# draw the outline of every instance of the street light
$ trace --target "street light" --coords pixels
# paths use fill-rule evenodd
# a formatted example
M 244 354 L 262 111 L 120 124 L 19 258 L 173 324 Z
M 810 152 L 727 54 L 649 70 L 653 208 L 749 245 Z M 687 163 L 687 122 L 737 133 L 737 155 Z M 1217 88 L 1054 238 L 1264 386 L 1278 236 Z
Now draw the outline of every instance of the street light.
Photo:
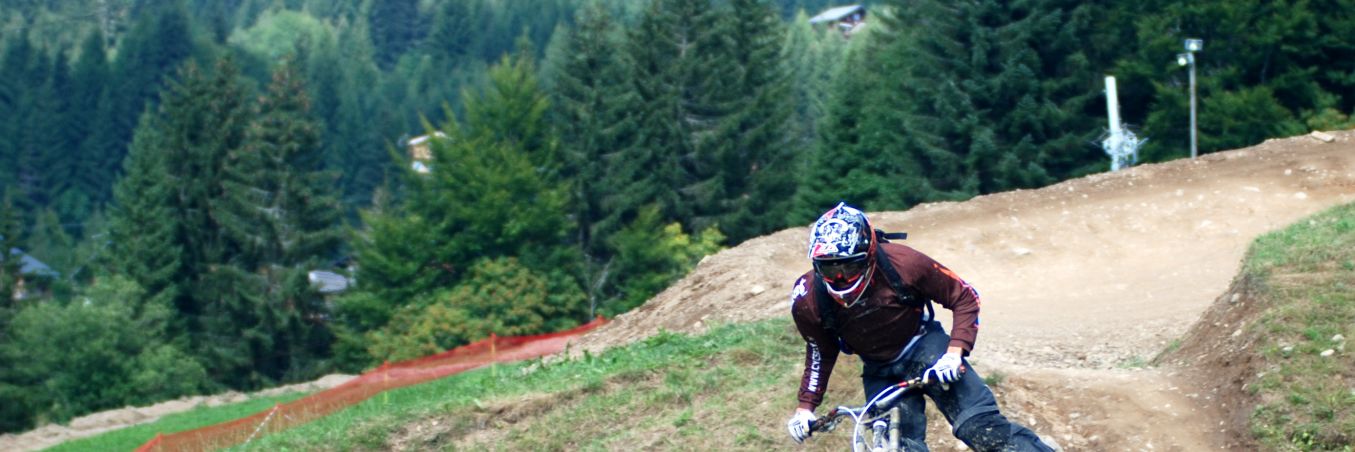
M 1177 54 L 1177 61 L 1180 66 L 1189 66 L 1190 102 L 1190 125 L 1191 159 L 1197 158 L 1197 108 L 1196 97 L 1195 52 L 1201 51 L 1203 47 L 1203 40 L 1199 39 L 1185 39 L 1184 45 L 1186 53 Z

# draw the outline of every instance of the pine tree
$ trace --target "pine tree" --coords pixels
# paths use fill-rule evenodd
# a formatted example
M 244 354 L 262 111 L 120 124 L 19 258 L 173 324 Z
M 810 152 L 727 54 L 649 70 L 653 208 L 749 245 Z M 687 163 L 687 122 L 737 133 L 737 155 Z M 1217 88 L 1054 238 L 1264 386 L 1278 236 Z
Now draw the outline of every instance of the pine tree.
M 64 278 L 74 267 L 75 240 L 67 233 L 59 215 L 50 207 L 39 212 L 35 217 L 35 222 L 27 240 L 27 252 L 31 255 L 45 263 Z
M 309 98 L 292 61 L 287 59 L 275 72 L 267 94 L 261 98 L 241 148 L 232 151 L 223 168 L 225 189 L 216 209 L 221 226 L 237 253 L 229 259 L 239 273 L 233 276 L 263 286 L 258 298 L 259 334 L 269 340 L 259 342 L 256 350 L 272 349 L 256 356 L 251 368 L 267 378 L 300 377 L 308 373 L 304 368 L 326 352 L 325 330 L 306 321 L 327 314 L 319 294 L 310 289 L 304 274 L 333 256 L 340 244 L 339 221 L 341 212 L 335 194 L 326 191 L 333 187 L 333 178 L 323 171 L 318 123 L 309 118 Z
M 830 89 L 823 124 L 818 130 L 819 137 L 807 160 L 796 194 L 795 206 L 788 220 L 793 223 L 807 223 L 838 202 L 847 201 L 871 210 L 904 208 L 923 198 L 925 190 L 921 175 L 907 165 L 911 158 L 886 145 L 888 140 L 916 139 L 916 136 L 899 133 L 897 122 L 890 127 L 881 126 L 904 118 L 897 107 L 883 108 L 872 98 L 887 95 L 878 91 L 886 81 L 873 70 L 843 71 Z M 874 56 L 867 46 L 851 48 L 843 66 L 854 68 L 864 67 Z
M 446 124 L 449 138 L 432 140 L 433 163 L 429 174 L 408 174 L 408 194 L 404 207 L 397 210 L 368 211 L 363 218 L 367 227 L 355 245 L 362 274 L 362 289 L 393 305 L 409 303 L 420 295 L 456 285 L 465 277 L 468 265 L 479 259 L 510 256 L 519 258 L 535 270 L 551 270 L 569 264 L 562 241 L 569 230 L 566 191 L 542 178 L 526 153 L 512 142 L 495 142 L 474 134 L 457 132 L 454 125 Z
M 698 45 L 711 42 L 702 37 L 717 16 L 706 0 L 660 0 L 653 3 L 629 36 L 628 53 L 633 63 L 630 79 L 639 103 L 632 110 L 637 122 L 637 140 L 619 170 L 628 184 L 618 188 L 629 195 L 621 208 L 628 223 L 643 205 L 658 204 L 663 218 L 691 221 L 699 214 L 709 214 L 713 209 L 701 202 L 714 198 L 717 187 L 710 177 L 696 141 L 710 132 L 718 123 L 720 111 L 706 103 L 710 98 L 704 89 L 712 88 L 705 83 L 711 75 L 703 65 Z
M 492 142 L 503 142 L 526 152 L 533 163 L 544 176 L 554 177 L 556 161 L 555 144 L 551 138 L 545 116 L 549 108 L 549 101 L 536 82 L 534 59 L 528 54 L 514 57 L 504 56 L 498 64 L 489 71 L 489 84 L 482 92 L 464 95 L 467 127 L 468 132 Z
M 92 205 L 103 205 L 112 200 L 112 189 L 118 178 L 125 156 L 129 151 L 124 145 L 124 139 L 121 135 L 121 121 L 118 117 L 119 98 L 112 93 L 110 88 L 105 87 L 99 94 L 95 116 L 91 125 L 91 132 L 80 146 L 79 155 L 84 156 L 80 163 L 82 167 L 77 180 L 78 186 L 90 190 Z
M 0 203 L 0 326 L 8 327 L 9 321 L 18 309 L 15 297 L 19 282 L 23 276 L 21 272 L 22 266 L 20 255 L 16 253 L 24 243 L 22 238 L 23 228 L 21 213 L 16 209 L 11 192 L 7 188 Z
M 1080 35 L 1092 25 L 1084 5 L 1049 0 L 1016 4 L 994 1 L 963 3 L 925 1 L 894 5 L 894 15 L 885 15 L 883 25 L 890 32 L 880 34 L 885 69 L 899 68 L 904 75 L 873 98 L 887 102 L 903 99 L 908 102 L 902 111 L 911 117 L 896 122 L 908 138 L 898 147 L 883 145 L 880 152 L 900 152 L 913 157 L 935 191 L 963 196 L 972 191 L 984 193 L 1039 186 L 1087 170 L 1089 163 L 1100 159 L 1097 150 L 1089 145 L 1098 129 L 1092 116 L 1074 113 L 1092 109 L 1099 90 L 1085 54 L 1080 50 Z M 868 128 L 869 133 L 889 132 L 891 123 Z M 897 105 L 885 105 L 870 111 L 900 110 Z M 949 170 L 956 166 L 956 155 L 962 163 L 959 171 Z
M 108 152 L 109 161 L 113 166 L 103 168 L 116 171 L 126 153 L 139 117 L 148 104 L 154 104 L 161 89 L 180 64 L 195 52 L 190 27 L 190 21 L 181 0 L 146 5 L 134 16 L 139 18 L 118 45 L 117 58 L 113 65 L 109 89 L 110 113 L 100 116 L 101 122 L 105 118 L 110 121 L 111 136 L 99 138 L 114 140 L 95 143 L 87 149 L 97 148 L 101 152 Z M 105 181 L 114 180 L 110 174 Z
M 73 182 L 79 164 L 70 154 L 79 150 L 79 135 L 75 134 L 77 115 L 75 107 L 67 95 L 73 88 L 72 74 L 66 60 L 67 52 L 63 49 L 47 62 L 46 79 L 34 94 L 38 99 L 33 108 L 28 127 L 41 132 L 33 134 L 31 141 L 37 192 L 33 198 L 35 207 L 44 208 L 50 206 L 58 208 L 61 216 L 77 221 L 89 213 L 90 208 L 83 194 L 76 191 Z
M 21 113 L 25 112 L 25 93 L 29 88 L 29 63 L 31 59 L 31 43 L 26 39 L 13 39 L 7 43 L 0 61 L 0 112 L 6 120 L 0 122 L 0 182 L 5 187 L 15 187 L 19 184 L 20 160 L 24 132 L 21 122 L 12 118 L 22 118 Z
M 229 160 L 225 162 L 226 191 L 223 198 L 221 223 L 239 251 L 236 259 L 243 267 L 252 270 L 271 265 L 292 266 L 304 263 L 313 257 L 330 258 L 338 246 L 339 205 L 330 190 L 333 186 L 330 175 L 324 172 L 321 156 L 319 125 L 309 116 L 310 100 L 291 60 L 287 60 L 275 71 L 267 94 L 260 99 L 241 148 L 231 151 Z
M 787 70 L 780 53 L 783 30 L 778 16 L 771 4 L 758 0 L 734 0 L 725 30 L 721 34 L 729 41 L 728 50 L 717 57 L 730 59 L 738 65 L 738 76 L 731 85 L 736 94 L 733 110 L 723 122 L 714 143 L 722 188 L 719 210 L 721 214 L 720 229 L 734 243 L 781 228 L 786 225 L 784 216 L 796 187 L 794 160 L 801 149 L 793 148 L 789 120 L 793 108 Z
M 564 166 L 562 175 L 571 182 L 571 199 L 577 223 L 576 241 L 586 259 L 584 279 L 591 305 L 595 309 L 601 301 L 599 291 L 611 273 L 611 253 L 608 249 L 609 238 L 622 229 L 622 209 L 616 207 L 625 195 L 619 188 L 626 185 L 614 168 L 622 165 L 622 159 L 635 138 L 635 125 L 628 109 L 637 102 L 625 79 L 630 63 L 621 47 L 619 31 L 605 9 L 595 5 L 579 13 L 575 27 L 562 37 L 564 60 L 556 73 L 553 119 L 560 137 Z
M 107 138 L 98 129 L 101 124 L 111 124 L 108 118 L 100 117 L 102 99 L 106 97 L 106 85 L 110 72 L 101 36 L 92 33 L 80 46 L 78 59 L 71 63 L 71 84 L 68 97 L 70 104 L 69 136 L 73 137 L 74 145 L 71 149 L 72 173 L 68 175 L 72 199 L 66 202 L 71 205 L 63 209 L 70 219 L 81 222 L 104 202 L 114 182 L 115 166 L 104 167 L 106 156 L 98 153 L 101 149 L 94 140 Z M 72 216 L 69 212 L 80 210 L 82 214 Z M 106 110 L 104 114 L 111 114 L 111 110 Z M 114 165 L 119 162 L 107 162 Z
M 233 252 L 216 220 L 215 203 L 223 195 L 223 166 L 230 151 L 240 147 L 249 118 L 245 94 L 237 67 L 231 59 L 224 59 L 217 62 L 210 72 L 205 72 L 194 63 L 188 63 L 162 97 L 160 113 L 163 123 L 164 146 L 168 151 L 167 168 L 174 179 L 180 181 L 178 200 L 175 204 L 184 223 L 183 232 L 190 263 L 195 273 L 207 270 L 207 266 L 222 262 Z
M 445 126 L 456 145 L 447 146 L 449 140 L 438 140 L 434 147 L 434 159 L 433 181 L 442 187 L 431 192 L 427 184 L 410 195 L 411 204 L 430 207 L 460 202 L 466 205 L 444 213 L 433 210 L 418 210 L 426 218 L 441 218 L 454 221 L 444 226 L 454 228 L 467 243 L 480 243 L 488 253 L 470 256 L 515 256 L 529 263 L 529 268 L 544 270 L 569 264 L 562 239 L 568 235 L 570 223 L 566 213 L 567 193 L 559 175 L 556 140 L 547 125 L 545 114 L 550 109 L 549 100 L 536 83 L 534 66 L 530 55 L 514 55 L 490 70 L 490 79 L 483 92 L 465 97 L 466 125 L 464 129 L 450 123 Z M 533 207 L 520 206 L 509 211 L 496 213 L 492 205 L 518 205 L 536 199 Z M 484 193 L 486 204 L 463 202 L 478 192 Z M 478 147 L 484 155 L 472 159 L 462 154 Z M 489 233 L 495 223 L 510 226 L 505 230 Z M 466 182 L 451 189 L 458 179 Z M 470 163 L 489 158 L 485 164 Z
M 370 26 L 372 42 L 376 50 L 376 62 L 384 68 L 391 68 L 400 56 L 418 44 L 425 33 L 425 23 L 418 7 L 418 0 L 384 0 L 372 2 L 368 22 Z
M 148 302 L 173 306 L 182 317 L 175 328 L 176 334 L 187 334 L 189 317 L 200 314 L 200 308 L 187 296 L 188 269 L 180 232 L 182 225 L 177 209 L 178 199 L 166 161 L 170 154 L 163 141 L 164 126 L 158 116 L 148 112 L 143 116 L 124 165 L 123 175 L 114 188 L 109 227 L 108 250 L 104 257 L 110 270 L 133 281 L 143 289 Z
M 543 167 L 526 145 L 535 131 L 547 132 L 539 114 L 515 114 L 537 111 L 545 96 L 536 89 L 531 70 L 514 57 L 495 70 L 499 79 L 480 94 L 466 97 L 466 112 L 478 112 L 464 129 L 451 120 L 441 127 L 448 137 L 431 139 L 432 160 L 428 174 L 405 171 L 405 202 L 401 207 L 369 210 L 362 215 L 366 229 L 354 245 L 362 272 L 362 288 L 392 306 L 410 303 L 424 294 L 454 286 L 463 280 L 470 264 L 482 258 L 517 257 L 531 269 L 551 274 L 550 279 L 563 278 L 552 273 L 569 272 L 576 258 L 564 240 L 571 229 L 565 185 Z M 526 117 L 537 123 L 521 123 Z M 554 142 L 548 135 L 541 142 Z
M 267 382 L 253 366 L 273 345 L 264 318 L 271 313 L 262 296 L 263 283 L 246 269 L 236 266 L 232 259 L 240 250 L 230 241 L 220 223 L 221 200 L 224 196 L 225 162 L 230 151 L 241 147 L 249 115 L 238 71 L 230 59 L 218 61 L 211 73 L 205 73 L 190 62 L 162 99 L 162 114 L 165 118 L 166 148 L 171 150 L 167 166 L 180 185 L 175 213 L 182 219 L 181 238 L 189 271 L 192 302 L 200 309 L 199 326 L 191 338 L 194 350 L 211 372 L 232 387 L 256 387 Z M 222 342 L 221 337 L 244 336 L 242 341 Z
M 13 103 L 15 112 L 19 114 L 11 121 L 15 123 L 10 131 L 11 154 L 5 156 L 8 176 L 12 178 L 10 182 L 15 190 L 12 201 L 23 214 L 20 221 L 24 224 L 32 224 L 28 215 L 47 203 L 46 179 L 43 164 L 56 119 L 56 95 L 50 82 L 52 78 L 50 61 L 45 52 L 35 47 L 25 37 L 15 40 L 6 51 L 3 72 L 14 78 L 16 90 Z
M 827 96 L 834 78 L 844 67 L 847 40 L 832 30 L 817 30 L 808 22 L 809 17 L 801 10 L 788 26 L 782 54 L 790 73 L 792 95 L 794 99 L 794 111 L 792 118 L 791 147 L 802 150 L 800 162 L 806 161 L 804 157 L 812 148 L 816 140 L 819 123 L 826 116 Z
M 317 49 L 317 57 L 335 61 L 342 76 L 337 89 L 338 97 L 333 120 L 327 124 L 332 139 L 325 141 L 333 144 L 327 151 L 326 159 L 330 168 L 339 171 L 340 185 L 344 190 L 343 205 L 364 206 L 370 204 L 372 193 L 384 182 L 392 167 L 387 150 L 391 143 L 382 139 L 383 129 L 374 126 L 374 119 L 379 118 L 390 108 L 372 87 L 381 85 L 381 74 L 373 60 L 375 53 L 366 34 L 366 29 L 360 24 L 342 29 L 337 47 Z
M 478 55 L 481 37 L 479 21 L 484 15 L 483 10 L 486 6 L 482 0 L 451 0 L 445 2 L 437 11 L 428 36 L 424 43 L 428 53 L 436 59 L 444 62 L 443 66 L 449 66 L 468 56 Z
M 239 252 L 219 224 L 225 175 L 223 169 L 228 152 L 241 146 L 248 114 L 238 71 L 230 59 L 220 60 L 209 74 L 190 61 L 179 72 L 179 77 L 165 91 L 157 111 L 141 121 L 145 131 L 137 135 L 144 158 L 129 159 L 127 175 L 119 184 L 118 208 L 112 217 L 116 251 L 110 255 L 115 269 L 120 267 L 152 295 L 171 298 L 180 323 L 176 331 L 217 380 L 233 387 L 258 386 L 277 374 L 260 375 L 251 366 L 266 357 L 273 345 L 266 320 L 273 314 L 262 298 L 264 288 L 257 278 L 232 263 Z M 141 234 L 159 240 L 150 244 L 135 237 L 142 227 L 151 228 Z M 160 215 L 149 219 L 138 216 L 150 213 Z M 244 340 L 223 340 L 243 336 Z

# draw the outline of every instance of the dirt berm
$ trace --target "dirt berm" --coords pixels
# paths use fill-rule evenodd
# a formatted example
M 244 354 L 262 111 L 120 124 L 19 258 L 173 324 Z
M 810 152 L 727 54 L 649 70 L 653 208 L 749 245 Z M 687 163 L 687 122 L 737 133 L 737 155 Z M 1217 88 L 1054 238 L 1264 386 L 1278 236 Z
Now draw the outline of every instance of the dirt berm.
M 983 196 L 964 202 L 924 204 L 905 212 L 868 212 L 878 228 L 911 233 L 906 243 L 943 262 L 974 285 L 983 296 L 982 327 L 973 358 L 979 370 L 1007 374 L 1002 401 L 1041 432 L 1071 450 L 1199 450 L 1248 447 L 1236 421 L 1249 409 L 1218 393 L 1231 382 L 1229 376 L 1202 366 L 1143 366 L 1174 340 L 1198 340 L 1213 327 L 1220 336 L 1234 331 L 1225 324 L 1210 325 L 1186 338 L 1182 336 L 1212 302 L 1226 292 L 1252 239 L 1331 206 L 1355 201 L 1355 132 L 1337 132 L 1332 143 L 1306 136 L 1267 141 L 1254 147 L 1085 177 L 1042 188 Z M 748 321 L 787 316 L 790 284 L 809 267 L 804 254 L 807 226 L 756 238 L 704 259 L 692 273 L 642 306 L 583 338 L 580 349 L 597 350 L 642 339 L 660 331 L 701 332 L 711 323 Z M 794 388 L 785 388 L 789 412 Z

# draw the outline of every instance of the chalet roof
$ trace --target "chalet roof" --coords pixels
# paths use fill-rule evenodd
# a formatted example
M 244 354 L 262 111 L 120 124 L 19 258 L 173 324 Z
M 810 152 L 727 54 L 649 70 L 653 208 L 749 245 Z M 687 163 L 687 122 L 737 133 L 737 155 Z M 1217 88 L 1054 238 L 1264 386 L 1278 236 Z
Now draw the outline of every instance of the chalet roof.
M 31 275 L 57 277 L 61 275 L 46 264 L 17 248 L 12 248 L 10 251 L 11 256 L 19 256 L 20 260 L 20 273 L 26 275 Z
M 308 273 L 308 280 L 313 287 L 319 292 L 325 294 L 337 293 L 342 292 L 351 286 L 355 282 L 351 279 L 337 273 L 326 271 L 315 270 Z
M 864 6 L 858 4 L 831 8 L 809 19 L 809 24 L 815 24 L 827 22 L 832 22 L 840 20 L 853 14 L 860 11 L 864 11 Z
M 408 142 L 408 145 L 413 146 L 420 145 L 426 142 L 431 138 L 435 136 L 438 138 L 445 138 L 448 136 L 442 132 L 438 131 L 430 135 L 424 135 L 410 139 Z

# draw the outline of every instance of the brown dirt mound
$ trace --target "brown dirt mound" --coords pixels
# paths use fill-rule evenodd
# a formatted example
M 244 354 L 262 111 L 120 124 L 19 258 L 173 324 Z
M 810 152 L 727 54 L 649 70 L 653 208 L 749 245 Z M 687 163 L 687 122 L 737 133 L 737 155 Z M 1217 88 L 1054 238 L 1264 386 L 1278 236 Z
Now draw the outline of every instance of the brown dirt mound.
M 1258 400 L 1247 391 L 1248 385 L 1255 381 L 1263 365 L 1255 347 L 1259 333 L 1249 330 L 1249 326 L 1264 312 L 1256 293 L 1255 281 L 1241 275 L 1227 291 L 1221 295 L 1184 337 L 1180 348 L 1163 354 L 1157 361 L 1183 370 L 1209 376 L 1198 380 L 1197 389 L 1206 393 L 1220 405 L 1235 408 L 1224 412 L 1223 423 L 1236 438 L 1250 439 L 1249 417 Z M 1257 446 L 1249 440 L 1238 445 L 1253 449 Z
M 1250 242 L 1257 236 L 1332 206 L 1355 201 L 1355 132 L 1335 132 L 1336 141 L 1327 144 L 1306 136 L 1267 141 L 1254 147 L 1085 177 L 1043 188 L 982 196 L 965 202 L 924 204 L 906 212 L 884 212 L 871 215 L 878 228 L 911 233 L 907 244 L 943 262 L 972 283 L 983 294 L 983 328 L 974 353 L 992 369 L 1038 375 L 1051 381 L 1022 378 L 1016 401 L 1057 415 L 1045 433 L 1066 431 L 1068 447 L 1117 450 L 1183 450 L 1231 447 L 1228 419 L 1246 415 L 1224 391 L 1187 385 L 1201 375 L 1221 376 L 1220 387 L 1246 373 L 1245 363 L 1211 360 L 1194 369 L 1180 369 L 1170 362 L 1162 369 L 1126 370 L 1149 361 L 1193 324 L 1218 295 L 1227 292 Z M 790 284 L 809 267 L 802 252 L 807 228 L 794 228 L 752 240 L 704 259 L 692 273 L 639 308 L 580 339 L 581 349 L 595 351 L 639 340 L 662 330 L 700 333 L 713 323 L 750 321 L 787 316 Z M 1184 337 L 1180 354 L 1226 343 L 1217 336 L 1233 331 L 1203 330 Z

